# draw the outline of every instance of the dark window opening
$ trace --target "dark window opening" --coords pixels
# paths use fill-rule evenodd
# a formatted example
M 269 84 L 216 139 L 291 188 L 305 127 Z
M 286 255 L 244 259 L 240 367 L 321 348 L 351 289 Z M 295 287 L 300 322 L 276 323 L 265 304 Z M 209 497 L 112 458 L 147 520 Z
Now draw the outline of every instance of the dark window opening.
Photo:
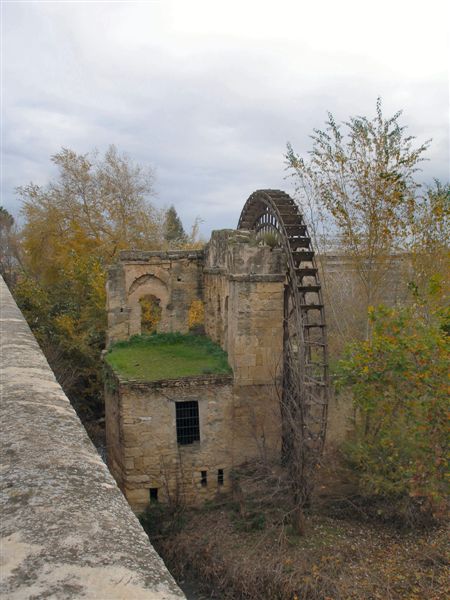
M 177 441 L 178 445 L 185 445 L 200 441 L 199 420 L 199 416 L 198 401 L 187 401 L 185 402 L 176 402 L 176 419 Z
M 208 486 L 207 485 L 207 471 L 201 471 L 201 485 L 204 487 Z
M 218 469 L 218 485 L 223 485 L 224 483 L 224 470 L 222 469 Z
M 150 488 L 149 491 L 150 502 L 157 502 L 158 500 L 158 488 Z

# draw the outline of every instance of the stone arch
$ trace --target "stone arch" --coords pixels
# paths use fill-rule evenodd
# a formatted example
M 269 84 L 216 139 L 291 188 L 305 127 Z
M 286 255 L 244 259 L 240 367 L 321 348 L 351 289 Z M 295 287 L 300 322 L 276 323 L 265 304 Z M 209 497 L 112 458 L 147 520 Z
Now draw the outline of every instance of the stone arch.
M 167 284 L 153 274 L 145 274 L 135 279 L 130 285 L 128 295 L 128 304 L 130 311 L 130 335 L 138 335 L 142 333 L 141 328 L 141 307 L 140 300 L 145 297 L 153 297 L 159 301 L 159 305 L 161 309 L 161 317 L 158 326 L 158 331 L 163 331 L 167 329 L 167 307 L 169 303 L 169 290 Z

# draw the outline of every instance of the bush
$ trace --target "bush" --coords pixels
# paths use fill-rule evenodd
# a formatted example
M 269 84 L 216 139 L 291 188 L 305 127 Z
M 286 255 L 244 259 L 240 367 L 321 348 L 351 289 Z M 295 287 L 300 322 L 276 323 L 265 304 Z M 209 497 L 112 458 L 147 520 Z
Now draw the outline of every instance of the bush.
M 449 338 L 438 322 L 428 322 L 411 307 L 407 309 L 391 309 L 380 307 L 369 312 L 373 335 L 370 340 L 352 345 L 339 365 L 339 385 L 351 387 L 357 414 L 357 420 L 353 437 L 343 447 L 345 462 L 357 478 L 358 494 L 370 504 L 377 506 L 377 513 L 382 517 L 396 509 L 397 516 L 410 523 L 429 522 L 430 517 L 439 518 L 446 509 L 446 476 L 448 472 L 447 429 L 448 393 L 447 384 L 449 347 Z

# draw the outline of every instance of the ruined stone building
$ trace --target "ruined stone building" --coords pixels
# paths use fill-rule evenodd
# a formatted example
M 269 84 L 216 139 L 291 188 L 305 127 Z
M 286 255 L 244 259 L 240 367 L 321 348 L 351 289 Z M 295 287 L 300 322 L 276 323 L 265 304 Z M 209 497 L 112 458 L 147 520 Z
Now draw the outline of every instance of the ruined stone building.
M 254 235 L 249 232 L 227 230 L 214 233 L 205 251 L 137 252 L 122 252 L 119 263 L 111 269 L 107 288 L 109 344 L 141 332 L 141 310 L 139 299 L 147 295 L 160 299 L 161 313 L 158 331 L 188 332 L 188 310 L 194 300 L 202 300 L 205 308 L 205 330 L 207 335 L 226 350 L 233 375 L 209 375 L 160 381 L 126 381 L 111 372 L 106 390 L 106 423 L 109 467 L 131 505 L 137 511 L 144 509 L 150 499 L 181 500 L 190 504 L 201 502 L 229 489 L 231 468 L 251 458 L 278 454 L 280 442 L 280 421 L 278 403 L 274 384 L 281 365 L 283 330 L 283 290 L 285 278 L 282 250 L 256 244 Z M 183 439 L 182 427 L 187 421 L 192 429 L 191 436 Z
M 238 230 L 215 231 L 203 251 L 123 251 L 118 263 L 111 268 L 107 286 L 108 346 L 142 332 L 142 298 L 155 299 L 161 312 L 157 332 L 188 332 L 189 309 L 195 301 L 202 301 L 205 313 L 204 332 L 227 352 L 232 375 L 216 374 L 153 381 L 133 380 L 121 376 L 109 368 L 105 393 L 108 465 L 134 511 L 142 511 L 150 500 L 175 501 L 198 504 L 232 488 L 232 468 L 256 457 L 279 457 L 281 442 L 280 395 L 285 386 L 288 352 L 300 363 L 299 372 L 290 376 L 290 381 L 301 376 L 303 394 L 315 389 L 319 398 L 328 388 L 327 348 L 322 293 L 310 238 L 297 206 L 285 193 L 275 190 L 260 190 L 249 197 L 242 213 Z M 328 414 L 328 440 L 338 440 L 345 436 L 349 407 L 327 399 L 315 409 L 315 418 L 322 425 L 317 438 L 322 444 Z M 337 286 L 353 268 L 337 257 L 329 257 L 326 264 Z

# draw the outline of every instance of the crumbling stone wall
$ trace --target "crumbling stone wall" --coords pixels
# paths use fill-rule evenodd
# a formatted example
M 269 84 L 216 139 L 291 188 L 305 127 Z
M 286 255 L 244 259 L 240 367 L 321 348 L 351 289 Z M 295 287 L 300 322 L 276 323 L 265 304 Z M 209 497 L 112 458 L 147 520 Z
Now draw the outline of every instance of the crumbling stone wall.
M 110 469 L 135 512 L 143 511 L 151 498 L 151 490 L 156 490 L 158 501 L 184 503 L 188 505 L 196 505 L 232 489 L 231 473 L 234 467 L 256 457 L 274 458 L 280 451 L 279 409 L 275 389 L 261 386 L 235 386 L 230 375 L 212 375 L 153 382 L 127 381 L 110 372 L 107 394 L 107 443 Z M 176 402 L 198 401 L 200 440 L 184 445 L 177 444 L 176 415 Z M 118 418 L 120 425 L 119 436 L 112 422 Z
M 159 332 L 179 331 L 185 333 L 188 329 L 188 312 L 192 301 L 202 297 L 202 281 L 203 251 L 173 251 L 169 252 L 159 251 L 122 251 L 119 257 L 119 262 L 110 268 L 107 285 L 108 345 L 120 340 L 126 340 L 133 335 L 141 333 L 141 308 L 139 300 L 148 295 L 154 296 L 160 301 L 161 317 L 158 327 Z
M 271 385 L 280 373 L 283 347 L 283 300 L 285 276 L 284 257 L 281 249 L 258 244 L 253 232 L 226 230 L 213 232 L 211 239 L 205 251 L 204 282 L 205 322 L 206 333 L 227 351 L 230 365 L 233 370 L 236 385 Z
M 137 289 L 154 295 L 155 281 L 141 278 L 156 277 L 166 284 L 167 302 L 160 329 L 186 331 L 188 305 L 195 297 L 204 300 L 206 334 L 227 351 L 233 377 L 213 376 L 154 382 L 125 381 L 110 371 L 106 388 L 106 423 L 109 467 L 135 511 L 143 510 L 150 499 L 151 490 L 158 490 L 158 499 L 167 502 L 176 498 L 188 504 L 196 504 L 231 489 L 231 469 L 252 458 L 279 455 L 281 442 L 279 405 L 275 385 L 281 368 L 283 332 L 284 261 L 282 251 L 258 244 L 252 232 L 225 230 L 213 233 L 204 253 L 179 253 L 175 260 L 162 253 L 122 253 L 120 265 L 111 271 L 108 287 L 108 302 L 110 325 L 110 340 L 123 339 L 137 331 Z M 186 445 L 177 443 L 175 406 L 177 402 L 198 401 L 200 424 L 200 440 Z M 119 308 L 129 311 L 124 317 Z M 175 311 L 175 315 L 169 318 L 169 310 Z M 202 473 L 208 476 L 202 484 Z M 219 482 L 219 469 L 224 480 Z
M 160 297 L 163 310 L 159 331 L 188 331 L 188 308 L 194 298 L 204 301 L 206 334 L 227 351 L 233 377 L 206 377 L 154 382 L 124 381 L 111 372 L 109 380 L 115 383 L 106 390 L 106 418 L 110 469 L 135 510 L 142 510 L 149 500 L 150 489 L 158 489 L 158 498 L 166 502 L 178 496 L 187 504 L 195 504 L 231 489 L 229 475 L 232 468 L 263 453 L 274 456 L 280 451 L 280 416 L 276 387 L 280 382 L 283 353 L 284 290 L 286 273 L 284 253 L 280 248 L 272 248 L 257 241 L 254 232 L 239 230 L 214 231 L 204 252 L 122 252 L 119 264 L 111 270 L 108 288 L 109 342 L 140 332 L 139 298 L 148 293 Z M 200 441 L 186 446 L 177 445 L 175 410 L 176 401 L 198 401 L 200 416 Z M 331 398 L 328 423 L 328 448 L 342 441 L 350 428 L 353 412 L 350 397 Z M 346 287 L 346 280 L 355 276 L 353 263 L 344 257 L 328 256 L 321 261 L 325 266 L 325 274 L 337 289 Z M 386 283 L 384 300 L 395 303 L 403 287 L 399 283 L 404 261 L 399 257 Z M 225 471 L 223 485 L 217 482 L 218 469 Z M 208 474 L 207 485 L 201 485 L 202 471 Z

